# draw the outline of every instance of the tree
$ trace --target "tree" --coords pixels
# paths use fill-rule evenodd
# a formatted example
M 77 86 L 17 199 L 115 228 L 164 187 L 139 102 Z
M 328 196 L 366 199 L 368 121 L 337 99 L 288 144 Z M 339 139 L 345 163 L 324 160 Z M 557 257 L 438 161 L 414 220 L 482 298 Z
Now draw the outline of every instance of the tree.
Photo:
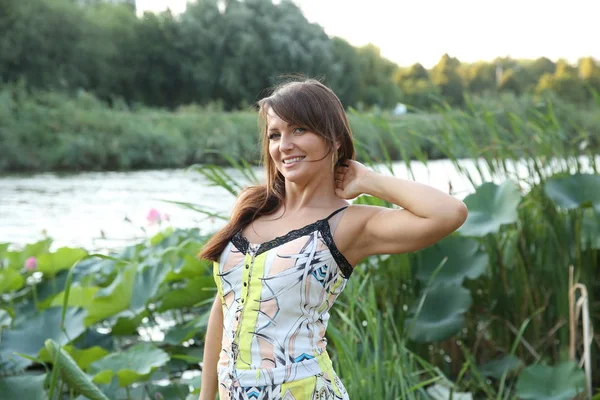
M 376 105 L 382 107 L 390 107 L 395 105 L 400 98 L 400 89 L 394 84 L 393 75 L 397 67 L 395 64 L 381 56 L 380 49 L 370 44 L 357 49 L 357 54 L 359 58 L 360 72 L 360 98 L 366 105 Z
M 431 72 L 431 79 L 434 84 L 439 87 L 442 95 L 451 105 L 462 105 L 464 101 L 463 92 L 463 83 L 458 73 L 458 69 L 460 65 L 460 61 L 454 57 L 450 57 L 448 54 L 444 54 L 438 63 L 433 68 Z
M 356 106 L 360 98 L 360 78 L 361 71 L 360 61 L 356 49 L 343 39 L 336 37 L 332 38 L 333 52 L 333 59 L 332 70 L 327 82 L 338 96 L 345 107 Z
M 496 66 L 486 62 L 479 62 L 469 67 L 467 74 L 468 78 L 467 83 L 468 90 L 473 93 L 479 94 L 490 91 L 495 91 L 497 86 L 496 77 Z
M 515 70 L 510 69 L 506 71 L 505 70 L 498 84 L 498 91 L 509 91 L 515 94 L 520 94 L 522 91 L 522 87 L 518 80 L 517 76 L 514 71 Z

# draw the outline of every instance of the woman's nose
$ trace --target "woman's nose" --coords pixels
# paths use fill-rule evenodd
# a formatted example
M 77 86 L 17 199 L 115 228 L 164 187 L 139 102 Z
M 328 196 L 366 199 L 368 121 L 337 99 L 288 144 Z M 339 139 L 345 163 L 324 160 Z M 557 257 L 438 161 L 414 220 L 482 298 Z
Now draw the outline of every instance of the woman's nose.
M 286 134 L 282 135 L 279 143 L 280 145 L 280 151 L 288 151 L 292 149 L 294 145 L 293 138 L 291 135 L 284 135 Z

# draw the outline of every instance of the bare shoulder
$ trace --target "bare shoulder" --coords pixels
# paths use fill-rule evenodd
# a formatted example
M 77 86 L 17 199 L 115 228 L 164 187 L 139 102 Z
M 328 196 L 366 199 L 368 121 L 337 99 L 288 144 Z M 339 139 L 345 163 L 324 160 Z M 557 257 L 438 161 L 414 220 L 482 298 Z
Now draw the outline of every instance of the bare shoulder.
M 368 205 L 350 205 L 346 210 L 336 230 L 335 237 L 336 246 L 353 267 L 361 261 L 365 252 L 361 245 L 361 238 L 368 221 L 380 213 L 390 211 L 388 208 Z

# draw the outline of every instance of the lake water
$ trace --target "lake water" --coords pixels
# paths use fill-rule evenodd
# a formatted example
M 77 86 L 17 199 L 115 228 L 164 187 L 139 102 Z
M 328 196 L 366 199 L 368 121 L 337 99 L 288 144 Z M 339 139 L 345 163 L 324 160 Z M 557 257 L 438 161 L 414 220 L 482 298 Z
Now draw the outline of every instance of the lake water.
M 50 173 L 6 176 L 0 178 L 0 242 L 8 242 L 18 247 L 42 239 L 47 235 L 53 238 L 53 248 L 65 246 L 77 246 L 92 250 L 121 247 L 153 234 L 166 225 L 181 228 L 197 227 L 208 234 L 223 225 L 222 221 L 165 201 L 166 200 L 192 203 L 203 209 L 229 215 L 235 198 L 222 188 L 210 186 L 204 177 L 197 171 L 178 169 L 174 170 L 156 170 L 133 172 L 90 172 L 66 175 Z M 446 160 L 429 161 L 428 165 L 416 162 L 412 163 L 414 179 L 430 185 L 448 193 L 451 186 L 453 195 L 462 198 L 474 190 L 472 185 L 456 171 L 452 163 Z M 163 214 L 168 214 L 169 219 L 160 226 L 149 224 L 146 217 L 153 207 Z M 394 163 L 393 168 L 394 174 L 399 177 L 411 178 L 404 163 Z M 465 160 L 461 163 L 472 171 L 474 164 L 472 160 Z M 237 171 L 227 169 L 232 176 L 242 179 Z M 263 175 L 262 168 L 254 170 L 260 179 Z M 526 174 L 526 169 L 518 167 L 519 175 Z M 382 168 L 381 173 L 390 173 Z

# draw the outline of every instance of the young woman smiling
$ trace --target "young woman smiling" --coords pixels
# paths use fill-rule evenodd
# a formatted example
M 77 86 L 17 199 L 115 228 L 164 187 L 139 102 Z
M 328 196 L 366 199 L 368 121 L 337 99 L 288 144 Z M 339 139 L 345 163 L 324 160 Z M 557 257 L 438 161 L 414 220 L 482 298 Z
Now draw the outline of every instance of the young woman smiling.
M 333 91 L 318 81 L 308 79 L 283 84 L 258 103 L 266 184 L 246 188 L 238 197 L 229 223 L 208 241 L 199 256 L 214 262 L 214 275 L 218 290 L 209 320 L 206 338 L 200 400 L 214 400 L 218 390 L 221 400 L 256 399 L 310 400 L 349 399 L 349 395 L 334 371 L 326 350 L 326 332 L 330 309 L 350 278 L 354 266 L 369 255 L 411 252 L 431 245 L 459 228 L 467 217 L 467 209 L 461 201 L 427 185 L 374 172 L 356 161 L 351 130 L 341 103 Z M 374 196 L 398 205 L 398 209 L 361 205 L 350 205 L 348 201 L 362 194 Z

